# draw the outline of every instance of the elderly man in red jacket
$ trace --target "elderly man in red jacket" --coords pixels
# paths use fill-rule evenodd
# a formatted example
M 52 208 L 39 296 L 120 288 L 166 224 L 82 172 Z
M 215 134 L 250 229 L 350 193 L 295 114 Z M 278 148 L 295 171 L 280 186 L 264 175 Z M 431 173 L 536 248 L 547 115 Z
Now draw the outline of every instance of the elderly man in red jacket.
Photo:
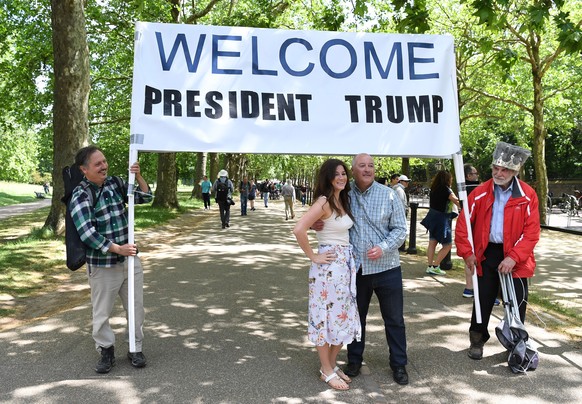
M 474 250 L 469 243 L 467 226 L 462 214 L 456 225 L 455 242 L 458 255 L 463 258 L 467 267 L 472 271 L 477 270 L 479 294 L 482 323 L 477 324 L 474 305 L 469 333 L 470 340 L 469 357 L 477 360 L 482 358 L 484 344 L 490 337 L 488 330 L 489 319 L 500 287 L 499 273 L 511 273 L 514 283 L 521 321 L 524 322 L 528 295 L 528 278 L 532 277 L 536 266 L 533 251 L 540 237 L 540 221 L 537 195 L 529 185 L 517 178 L 520 169 L 531 153 L 526 149 L 499 141 L 493 155 L 492 178 L 478 186 L 469 196 L 464 208 L 469 211 Z

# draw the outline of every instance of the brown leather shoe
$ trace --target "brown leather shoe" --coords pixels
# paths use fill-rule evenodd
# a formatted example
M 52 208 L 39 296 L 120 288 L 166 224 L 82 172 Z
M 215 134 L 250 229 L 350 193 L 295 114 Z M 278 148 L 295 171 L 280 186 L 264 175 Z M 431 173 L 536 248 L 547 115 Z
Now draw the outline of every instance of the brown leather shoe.
M 482 339 L 482 334 L 474 331 L 470 331 L 470 346 L 468 351 L 468 355 L 471 359 L 478 360 L 482 359 L 483 355 L 483 349 L 484 343 Z

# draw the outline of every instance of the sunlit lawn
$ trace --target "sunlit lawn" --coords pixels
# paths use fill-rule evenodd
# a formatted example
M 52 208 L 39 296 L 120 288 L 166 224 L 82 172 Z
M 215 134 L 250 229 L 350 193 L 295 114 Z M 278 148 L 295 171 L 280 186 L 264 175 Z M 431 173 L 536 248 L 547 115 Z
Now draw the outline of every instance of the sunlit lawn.
M 6 299 L 25 296 L 43 290 L 50 289 L 71 275 L 65 264 L 65 249 L 63 236 L 46 236 L 39 230 L 44 224 L 50 208 L 46 207 L 29 213 L 0 220 L 0 298 Z M 179 201 L 181 206 L 180 211 L 154 208 L 149 204 L 135 206 L 135 231 L 146 229 L 166 222 L 189 210 L 202 208 L 202 200 L 190 199 L 190 192 L 179 192 Z M 14 311 L 0 309 L 0 316 L 9 315 Z
M 39 185 L 16 183 L 12 182 L 0 181 L 0 206 L 4 206 L 28 202 L 36 201 L 35 192 L 44 192 L 43 187 Z

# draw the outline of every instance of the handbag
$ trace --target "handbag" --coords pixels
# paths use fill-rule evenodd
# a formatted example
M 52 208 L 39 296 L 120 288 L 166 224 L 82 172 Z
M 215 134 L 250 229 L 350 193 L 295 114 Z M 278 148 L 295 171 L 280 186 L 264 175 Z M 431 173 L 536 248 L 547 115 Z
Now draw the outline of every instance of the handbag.
M 454 218 L 458 217 L 458 213 L 459 213 L 457 205 L 453 203 L 453 202 L 449 200 L 447 204 L 447 207 L 446 212 L 449 216 L 452 219 L 456 219 Z

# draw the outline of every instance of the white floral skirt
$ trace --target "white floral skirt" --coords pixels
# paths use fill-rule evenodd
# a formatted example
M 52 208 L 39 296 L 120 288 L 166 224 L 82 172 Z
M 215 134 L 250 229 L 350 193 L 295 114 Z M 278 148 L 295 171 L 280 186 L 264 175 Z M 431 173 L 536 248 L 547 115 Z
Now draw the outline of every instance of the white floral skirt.
M 322 346 L 326 344 L 337 345 L 349 344 L 354 340 L 361 341 L 361 328 L 356 299 L 356 270 L 352 247 L 348 245 L 319 245 L 319 254 L 331 250 L 338 256 L 332 264 L 311 264 L 309 275 L 308 339 L 317 346 Z

